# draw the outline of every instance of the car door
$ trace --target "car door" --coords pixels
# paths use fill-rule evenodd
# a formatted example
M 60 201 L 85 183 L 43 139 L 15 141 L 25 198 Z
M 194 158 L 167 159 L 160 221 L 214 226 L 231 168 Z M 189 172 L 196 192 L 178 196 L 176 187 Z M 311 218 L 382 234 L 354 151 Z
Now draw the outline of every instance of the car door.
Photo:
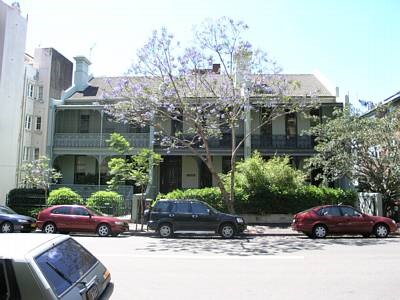
M 56 208 L 51 211 L 50 218 L 55 224 L 58 230 L 66 230 L 64 231 L 70 230 L 71 222 L 70 223 L 71 214 L 70 216 L 71 211 L 71 207 L 69 206 L 61 206 Z
M 190 231 L 195 230 L 194 224 L 194 220 L 192 217 L 191 209 L 189 201 L 176 201 L 173 206 L 171 214 L 174 221 L 173 223 L 174 229 L 174 231 Z
M 347 233 L 364 233 L 371 232 L 372 230 L 371 222 L 368 217 L 366 217 L 360 212 L 351 207 L 347 206 L 342 206 L 340 208 L 342 215 L 346 218 L 346 222 L 344 225 L 346 234 Z
M 192 216 L 192 217 L 194 221 L 194 229 L 197 231 L 215 231 L 219 228 L 217 228 L 218 224 L 218 216 L 212 212 L 208 206 L 203 203 L 199 202 L 191 202 Z
M 331 233 L 341 233 L 344 228 L 343 229 L 343 224 L 345 221 L 338 207 L 336 206 L 327 206 L 322 208 L 317 212 L 320 217 L 318 221 L 319 222 L 324 224 L 328 227 L 328 231 Z
M 72 208 L 71 217 L 71 228 L 75 231 L 77 231 L 94 232 L 96 228 L 96 225 L 89 212 L 86 208 L 82 207 L 74 207 Z

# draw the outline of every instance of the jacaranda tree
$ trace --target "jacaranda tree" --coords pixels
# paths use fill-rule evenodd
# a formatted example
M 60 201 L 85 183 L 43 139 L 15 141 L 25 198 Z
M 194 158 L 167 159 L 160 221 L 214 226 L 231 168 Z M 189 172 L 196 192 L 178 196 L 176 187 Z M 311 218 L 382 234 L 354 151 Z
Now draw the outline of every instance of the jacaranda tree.
M 137 53 L 136 59 L 130 70 L 129 75 L 120 80 L 118 84 L 110 84 L 110 88 L 104 92 L 104 98 L 118 100 L 117 104 L 109 105 L 108 112 L 116 121 L 145 126 L 152 126 L 160 144 L 168 150 L 179 148 L 187 148 L 206 165 L 220 188 L 229 211 L 234 212 L 234 188 L 235 162 L 238 151 L 253 132 L 278 117 L 313 105 L 313 95 L 304 95 L 302 102 L 287 96 L 298 86 L 299 82 L 290 82 L 283 76 L 279 75 L 280 69 L 275 62 L 268 57 L 264 51 L 254 48 L 243 36 L 248 26 L 225 17 L 214 21 L 207 20 L 194 30 L 194 42 L 184 49 L 165 28 L 154 32 L 147 42 Z M 211 150 L 214 141 L 224 137 L 230 138 L 231 150 L 231 159 L 230 186 L 225 186 L 213 163 Z M 258 125 L 238 133 L 246 118 L 250 118 L 250 111 L 254 109 L 263 112 L 262 119 Z M 168 122 L 173 125 L 171 130 L 164 124 Z

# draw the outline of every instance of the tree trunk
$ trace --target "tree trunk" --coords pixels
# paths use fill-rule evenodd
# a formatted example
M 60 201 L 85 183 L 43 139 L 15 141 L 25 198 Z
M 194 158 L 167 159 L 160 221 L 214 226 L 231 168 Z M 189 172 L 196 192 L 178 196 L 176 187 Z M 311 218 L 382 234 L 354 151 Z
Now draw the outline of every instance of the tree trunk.
M 141 227 L 141 231 L 143 231 L 144 219 L 143 221 L 144 217 L 144 206 L 145 202 L 144 197 L 144 187 L 142 184 L 141 191 L 141 204 L 140 211 Z
M 230 203 L 233 209 L 232 213 L 234 213 L 234 204 L 235 198 L 234 194 L 235 190 L 235 164 L 236 152 L 235 154 L 236 142 L 235 129 L 233 125 L 231 131 L 232 137 L 231 164 L 230 183 Z

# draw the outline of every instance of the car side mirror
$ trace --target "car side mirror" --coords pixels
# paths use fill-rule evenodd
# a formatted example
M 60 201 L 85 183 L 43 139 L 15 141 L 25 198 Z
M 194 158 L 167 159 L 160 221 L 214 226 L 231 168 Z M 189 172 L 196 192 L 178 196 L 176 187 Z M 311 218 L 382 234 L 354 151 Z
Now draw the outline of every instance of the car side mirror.
M 207 209 L 207 211 L 208 215 L 212 215 L 212 213 L 210 209 Z

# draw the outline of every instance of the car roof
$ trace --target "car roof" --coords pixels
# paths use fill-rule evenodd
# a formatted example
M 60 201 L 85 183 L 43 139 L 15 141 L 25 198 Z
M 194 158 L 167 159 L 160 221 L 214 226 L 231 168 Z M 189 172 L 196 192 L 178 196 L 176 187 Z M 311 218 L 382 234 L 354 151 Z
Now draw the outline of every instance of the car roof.
M 57 244 L 71 237 L 63 235 L 53 235 L 41 233 L 11 233 L 9 234 L 0 234 L 0 259 L 12 259 L 16 261 L 25 261 L 26 255 L 35 249 L 40 248 L 44 246 L 53 244 Z

